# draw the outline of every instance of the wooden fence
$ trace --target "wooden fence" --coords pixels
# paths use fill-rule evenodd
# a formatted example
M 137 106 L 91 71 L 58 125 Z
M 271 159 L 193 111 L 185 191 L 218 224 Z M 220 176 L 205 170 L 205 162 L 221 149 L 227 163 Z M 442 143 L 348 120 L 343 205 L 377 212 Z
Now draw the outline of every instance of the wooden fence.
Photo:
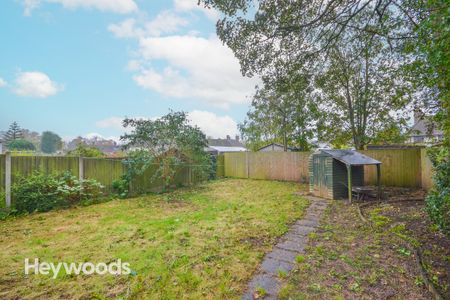
M 309 182 L 308 163 L 308 159 L 311 154 L 310 152 L 239 152 L 237 153 L 225 153 L 222 158 L 223 163 L 223 174 L 227 177 L 264 179 L 305 182 Z M 432 168 L 425 149 L 384 149 L 382 150 L 370 150 L 360 151 L 361 153 L 374 158 L 382 162 L 381 169 L 381 183 L 386 186 L 409 187 L 420 187 L 428 190 L 432 185 Z M 373 166 L 365 166 L 365 184 L 376 184 L 376 168 Z
M 310 153 L 308 152 L 241 152 L 237 153 L 224 153 L 224 175 L 229 177 L 262 179 L 307 182 L 308 180 L 308 160 Z
M 46 174 L 60 174 L 68 170 L 73 175 L 81 179 L 94 179 L 105 186 L 104 193 L 109 194 L 113 192 L 112 183 L 126 173 L 126 168 L 121 159 L 101 158 L 58 157 L 52 156 L 22 156 L 0 155 L 0 193 L 5 193 L 7 207 L 11 200 L 11 188 L 20 176 L 26 176 L 31 174 L 36 171 Z M 161 190 L 163 186 L 163 182 L 158 177 L 153 180 L 157 167 L 151 165 L 144 173 L 134 178 L 130 184 L 130 192 L 134 194 L 146 192 L 152 192 Z M 200 166 L 185 166 L 179 170 L 175 177 L 175 183 L 177 186 L 182 185 L 187 185 L 200 180 L 197 170 Z M 1 199 L 1 206 L 3 206 L 3 199 Z

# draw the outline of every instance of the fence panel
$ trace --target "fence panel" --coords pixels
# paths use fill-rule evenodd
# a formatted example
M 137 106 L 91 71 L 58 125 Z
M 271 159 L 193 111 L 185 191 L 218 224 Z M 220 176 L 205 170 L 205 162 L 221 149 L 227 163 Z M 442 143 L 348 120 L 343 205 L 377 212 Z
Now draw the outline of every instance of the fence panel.
M 358 151 L 382 162 L 381 169 L 381 184 L 386 186 L 409 187 L 422 187 L 421 160 L 420 149 L 383 149 L 381 150 L 370 150 Z M 376 168 L 373 166 L 365 166 L 365 184 L 376 185 Z
M 0 193 L 4 192 L 5 186 L 5 155 L 0 154 Z M 0 200 L 2 203 L 3 201 L 3 199 Z M 1 204 L 0 206 L 1 208 Z
M 433 173 L 433 167 L 430 159 L 427 154 L 427 149 L 421 149 L 421 170 L 422 188 L 429 190 L 433 185 L 433 179 L 432 181 Z
M 248 176 L 247 171 L 247 158 L 248 152 L 238 152 L 234 153 L 225 153 L 224 156 L 224 169 L 225 167 L 224 173 L 226 177 L 245 178 L 249 177 Z
M 310 154 L 309 152 L 256 152 L 248 154 L 249 158 L 248 160 L 249 178 L 260 179 L 280 180 L 285 181 L 295 181 L 308 182 L 308 161 Z
M 224 174 L 228 177 L 246 178 L 291 181 L 296 181 L 307 182 L 309 174 L 308 167 L 308 160 L 311 152 L 240 152 L 238 153 L 225 153 L 224 158 Z
M 216 177 L 219 178 L 224 177 L 225 175 L 224 170 L 225 172 L 224 159 L 224 155 L 222 154 L 218 154 L 216 160 Z
M 79 166 L 77 157 L 62 157 L 40 156 L 11 156 L 11 176 L 12 184 L 14 184 L 15 179 L 19 176 L 26 176 L 31 174 L 35 171 L 39 171 L 45 174 L 58 174 L 62 173 L 66 171 L 70 171 L 72 175 L 79 177 Z
M 109 193 L 113 192 L 112 184 L 114 180 L 120 179 L 125 172 L 125 167 L 120 159 L 91 158 L 83 158 L 84 172 L 84 179 L 94 179 L 96 180 L 105 186 L 105 192 Z

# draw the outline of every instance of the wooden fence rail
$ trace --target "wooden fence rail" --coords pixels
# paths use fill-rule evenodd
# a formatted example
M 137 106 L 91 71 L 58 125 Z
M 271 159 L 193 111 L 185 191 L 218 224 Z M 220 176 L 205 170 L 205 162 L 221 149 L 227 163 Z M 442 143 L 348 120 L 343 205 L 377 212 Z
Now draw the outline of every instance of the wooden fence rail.
M 10 203 L 11 196 L 10 189 L 19 176 L 25 176 L 37 171 L 47 174 L 59 174 L 65 171 L 70 171 L 72 175 L 86 179 L 94 179 L 105 185 L 105 192 L 110 194 L 113 190 L 112 185 L 115 180 L 120 179 L 126 170 L 120 159 L 41 156 L 12 156 L 0 155 L 0 194 L 5 194 L 6 202 L 0 201 L 1 205 Z M 228 177 L 307 182 L 309 181 L 308 161 L 311 152 L 241 152 L 237 153 L 226 153 L 217 157 L 216 164 L 216 175 Z M 383 162 L 381 168 L 382 173 L 381 178 L 382 184 L 388 186 L 432 188 L 432 166 L 425 149 L 402 149 L 398 150 L 386 149 L 384 150 L 368 150 L 360 152 Z M 151 166 L 142 174 L 131 181 L 130 191 L 134 194 L 160 190 L 163 184 L 160 179 L 149 180 L 155 176 L 156 166 Z M 188 185 L 197 181 L 198 177 L 195 166 L 181 168 L 176 175 L 175 185 Z M 369 166 L 365 168 L 365 184 L 374 184 L 376 179 L 376 169 Z
M 5 201 L 0 200 L 0 208 L 4 205 L 9 206 L 11 203 L 11 195 L 10 190 L 19 177 L 29 175 L 36 171 L 45 174 L 49 174 L 57 175 L 67 171 L 78 178 L 83 179 L 94 179 L 101 183 L 105 187 L 104 191 L 107 195 L 113 192 L 113 182 L 121 178 L 126 172 L 126 168 L 121 159 L 99 158 L 62 157 L 50 156 L 13 156 L 4 154 L 0 156 L 0 194 L 4 194 Z M 130 193 L 133 194 L 158 191 L 162 189 L 163 183 L 161 179 L 157 178 L 153 180 L 157 167 L 151 165 L 144 173 L 134 178 L 130 184 Z M 179 170 L 175 176 L 175 185 L 189 185 L 200 180 L 197 170 L 199 166 L 185 166 Z
M 218 161 L 223 161 L 223 174 L 227 177 L 278 180 L 304 182 L 309 182 L 308 165 L 308 159 L 312 152 L 239 152 L 237 153 L 224 153 Z M 386 186 L 409 187 L 416 187 L 428 189 L 432 186 L 432 167 L 425 149 L 384 149 L 359 151 L 382 162 L 381 169 L 381 183 Z M 376 169 L 372 165 L 365 168 L 365 184 L 376 184 Z

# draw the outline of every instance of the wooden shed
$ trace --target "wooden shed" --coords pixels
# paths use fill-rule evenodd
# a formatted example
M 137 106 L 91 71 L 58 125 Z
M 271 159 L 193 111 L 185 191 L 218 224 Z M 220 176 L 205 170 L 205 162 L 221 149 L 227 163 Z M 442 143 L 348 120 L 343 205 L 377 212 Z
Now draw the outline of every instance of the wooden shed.
M 309 165 L 310 187 L 310 192 L 317 196 L 330 199 L 338 199 L 347 198 L 351 201 L 352 195 L 352 191 L 355 191 L 355 187 L 360 188 L 364 185 L 364 165 L 374 165 L 377 167 L 378 189 L 378 197 L 380 194 L 380 168 L 381 162 L 370 157 L 364 155 L 356 151 L 350 150 L 337 150 L 321 149 L 311 155 Z

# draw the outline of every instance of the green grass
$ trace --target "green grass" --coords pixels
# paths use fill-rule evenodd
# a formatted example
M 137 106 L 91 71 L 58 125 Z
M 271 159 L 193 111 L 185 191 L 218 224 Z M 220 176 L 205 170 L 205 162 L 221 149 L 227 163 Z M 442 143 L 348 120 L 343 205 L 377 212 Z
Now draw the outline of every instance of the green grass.
M 308 202 L 292 193 L 306 188 L 302 185 L 269 181 L 228 179 L 211 182 L 197 188 L 181 189 L 170 194 L 154 195 L 125 200 L 116 200 L 101 204 L 27 216 L 0 222 L 0 298 L 142 298 L 161 299 L 238 298 L 266 252 L 270 251 L 277 238 L 288 230 L 288 224 L 301 217 Z M 39 258 L 41 262 L 109 262 L 120 259 L 131 264 L 132 275 L 113 276 L 109 275 L 85 275 L 75 276 L 61 275 L 56 279 L 43 275 L 24 275 L 24 258 Z

